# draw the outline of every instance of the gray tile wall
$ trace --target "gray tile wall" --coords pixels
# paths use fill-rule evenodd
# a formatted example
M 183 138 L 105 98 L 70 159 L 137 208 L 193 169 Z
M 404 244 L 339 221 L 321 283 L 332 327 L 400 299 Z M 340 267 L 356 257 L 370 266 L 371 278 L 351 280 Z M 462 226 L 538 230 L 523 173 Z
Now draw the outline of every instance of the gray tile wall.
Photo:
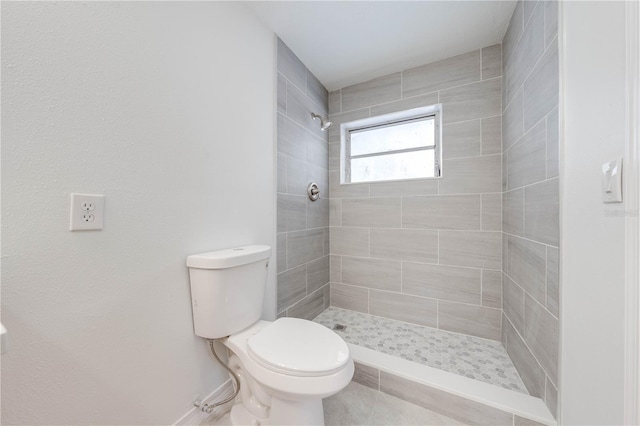
M 326 115 L 328 111 L 328 92 L 288 47 L 278 39 L 277 123 L 277 316 L 289 316 L 312 319 L 329 306 L 330 263 L 329 258 L 329 211 L 328 134 L 320 130 L 319 123 L 311 119 L 310 112 Z M 321 199 L 312 203 L 306 195 L 306 187 L 313 180 L 320 186 Z
M 368 387 L 397 397 L 404 400 L 434 411 L 464 424 L 477 425 L 504 425 L 508 426 L 515 425 L 530 426 L 542 424 L 526 418 L 508 411 L 504 411 L 422 384 L 370 366 L 355 362 L 355 370 L 353 381 Z
M 503 327 L 502 340 L 531 395 L 542 397 L 552 412 L 556 416 L 559 322 L 558 247 L 559 243 L 558 114 L 559 84 L 557 26 L 557 3 L 553 1 L 521 1 L 516 7 L 503 41 L 503 118 L 502 122 L 503 142 L 503 269 Z
M 329 94 L 329 112 L 333 125 L 329 132 L 331 305 L 496 340 L 501 338 L 502 298 L 501 278 L 502 262 L 502 54 L 500 45 L 495 45 L 344 88 Z M 339 185 L 340 123 L 437 103 L 443 103 L 443 178 L 378 183 Z M 530 232 L 548 233 L 543 224 L 544 214 L 538 210 L 531 213 L 541 220 Z

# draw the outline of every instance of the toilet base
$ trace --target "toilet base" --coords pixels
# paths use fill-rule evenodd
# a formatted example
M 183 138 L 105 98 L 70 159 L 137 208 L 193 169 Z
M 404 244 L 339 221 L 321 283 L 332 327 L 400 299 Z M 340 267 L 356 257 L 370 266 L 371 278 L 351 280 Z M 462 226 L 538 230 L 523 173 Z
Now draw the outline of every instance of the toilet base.
M 321 399 L 300 400 L 296 401 L 289 401 L 276 398 L 272 398 L 272 404 L 267 418 L 261 419 L 253 415 L 246 410 L 241 401 L 238 401 L 232 408 L 230 418 L 232 425 L 272 426 L 281 425 L 324 425 L 323 403 Z

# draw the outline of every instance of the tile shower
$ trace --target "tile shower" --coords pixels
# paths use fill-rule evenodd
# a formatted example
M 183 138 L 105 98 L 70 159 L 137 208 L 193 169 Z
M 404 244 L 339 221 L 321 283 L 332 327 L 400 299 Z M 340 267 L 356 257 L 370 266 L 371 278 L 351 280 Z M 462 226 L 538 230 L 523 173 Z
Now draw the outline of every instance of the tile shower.
M 281 41 L 278 46 L 278 315 L 313 319 L 328 326 L 344 322 L 348 329 L 338 332 L 351 343 L 541 398 L 555 416 L 558 323 L 557 138 L 557 51 L 556 3 L 552 2 L 519 2 L 502 44 L 490 46 L 327 93 L 309 71 Z M 344 122 L 437 103 L 443 103 L 443 179 L 339 185 L 339 126 Z M 327 114 L 334 125 L 325 133 L 307 116 L 309 111 Z M 306 185 L 313 180 L 319 183 L 323 201 L 312 203 L 305 197 Z M 393 379 L 389 379 L 389 393 L 393 393 Z

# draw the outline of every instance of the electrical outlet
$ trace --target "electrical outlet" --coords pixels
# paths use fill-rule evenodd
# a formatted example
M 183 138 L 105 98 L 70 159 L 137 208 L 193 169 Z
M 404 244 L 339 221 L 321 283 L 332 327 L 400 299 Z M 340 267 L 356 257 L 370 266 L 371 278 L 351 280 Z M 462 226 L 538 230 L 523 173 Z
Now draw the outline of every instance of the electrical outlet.
M 80 194 L 73 193 L 69 195 L 71 199 L 70 218 L 70 231 L 93 230 L 103 230 L 104 206 L 104 195 Z

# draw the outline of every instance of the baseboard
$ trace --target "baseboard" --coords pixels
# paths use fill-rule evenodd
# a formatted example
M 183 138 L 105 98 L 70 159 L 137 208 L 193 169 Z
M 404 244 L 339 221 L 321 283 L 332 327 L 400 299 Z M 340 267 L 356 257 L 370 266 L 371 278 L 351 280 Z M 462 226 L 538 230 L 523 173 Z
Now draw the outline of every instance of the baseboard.
M 195 406 L 178 420 L 174 424 L 174 426 L 185 426 L 198 425 L 218 411 L 228 409 L 228 405 L 218 407 L 211 413 L 206 413 Z M 230 396 L 234 393 L 234 387 L 230 378 L 203 399 L 202 404 L 211 403 L 222 400 Z

